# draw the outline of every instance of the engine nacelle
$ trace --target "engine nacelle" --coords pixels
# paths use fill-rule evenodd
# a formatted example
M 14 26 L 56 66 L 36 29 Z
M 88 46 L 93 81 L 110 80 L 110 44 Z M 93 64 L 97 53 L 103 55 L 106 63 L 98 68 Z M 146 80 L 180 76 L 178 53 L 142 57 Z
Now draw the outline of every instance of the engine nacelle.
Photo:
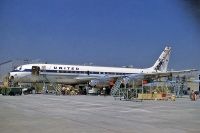
M 89 85 L 93 87 L 96 86 L 108 86 L 109 84 L 109 80 L 110 82 L 111 78 L 107 76 L 103 76 L 97 79 L 94 79 L 89 82 Z
M 132 81 L 142 80 L 144 78 L 144 74 L 131 74 L 131 75 L 124 77 L 123 78 L 123 83 L 126 84 Z
M 89 85 L 95 87 L 93 86 L 97 86 L 98 83 L 99 85 L 99 80 L 91 80 L 89 83 Z
M 91 80 L 89 83 L 89 85 L 93 87 L 96 86 L 105 86 L 109 85 L 109 80 L 107 79 L 93 79 L 95 80 Z
M 123 83 L 126 84 L 130 82 L 130 78 L 128 77 L 124 77 L 123 79 Z
M 129 80 L 139 80 L 144 78 L 144 74 L 132 74 L 127 77 Z

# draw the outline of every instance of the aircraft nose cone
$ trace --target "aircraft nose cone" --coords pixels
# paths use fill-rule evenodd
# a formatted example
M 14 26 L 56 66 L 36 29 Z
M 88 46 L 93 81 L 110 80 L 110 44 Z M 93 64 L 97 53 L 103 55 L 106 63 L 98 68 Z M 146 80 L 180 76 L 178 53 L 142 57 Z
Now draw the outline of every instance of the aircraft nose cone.
M 17 74 L 15 74 L 12 72 L 9 73 L 9 78 L 10 80 L 15 79 L 13 78 L 17 76 Z

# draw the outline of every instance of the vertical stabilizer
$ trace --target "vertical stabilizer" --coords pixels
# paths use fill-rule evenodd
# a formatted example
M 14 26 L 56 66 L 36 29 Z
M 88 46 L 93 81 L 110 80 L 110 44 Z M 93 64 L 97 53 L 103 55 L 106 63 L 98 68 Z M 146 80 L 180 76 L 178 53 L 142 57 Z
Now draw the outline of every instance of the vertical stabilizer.
M 169 59 L 171 51 L 171 47 L 165 47 L 164 51 L 162 52 L 160 56 L 156 62 L 153 66 L 152 69 L 157 71 L 166 72 L 167 70 Z

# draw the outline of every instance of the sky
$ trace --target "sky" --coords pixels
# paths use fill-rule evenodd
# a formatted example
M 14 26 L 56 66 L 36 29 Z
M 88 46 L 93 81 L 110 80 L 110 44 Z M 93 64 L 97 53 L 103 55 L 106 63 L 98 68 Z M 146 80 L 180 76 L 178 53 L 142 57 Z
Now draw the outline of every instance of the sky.
M 160 55 L 165 46 L 172 46 L 172 51 L 169 65 L 169 69 L 200 69 L 200 27 L 190 11 L 186 7 L 181 0 L 0 0 L 0 63 L 12 59 L 39 59 L 49 63 L 78 64 L 91 63 L 102 66 L 126 66 L 131 65 L 137 68 L 143 68 L 152 66 Z

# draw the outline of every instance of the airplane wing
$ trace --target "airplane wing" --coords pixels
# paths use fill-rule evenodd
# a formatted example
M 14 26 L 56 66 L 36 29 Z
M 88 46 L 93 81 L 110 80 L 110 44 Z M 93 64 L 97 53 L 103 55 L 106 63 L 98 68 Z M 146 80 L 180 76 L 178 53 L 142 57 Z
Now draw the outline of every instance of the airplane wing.
M 131 80 L 135 80 L 135 81 L 137 80 L 154 79 L 152 80 L 164 77 L 180 76 L 193 75 L 195 71 L 196 72 L 199 70 L 192 69 L 190 70 L 173 71 L 162 72 L 148 73 L 131 74 L 123 75 L 107 75 L 100 77 L 91 77 L 93 76 L 85 77 L 77 77 L 74 79 L 81 80 L 88 80 L 90 85 L 93 86 L 101 84 L 107 84 L 110 82 L 108 81 L 115 80 L 115 81 L 119 78 L 121 78 L 125 81 L 123 82 L 127 82 Z
M 91 77 L 93 76 L 85 77 L 77 77 L 74 79 L 80 80 L 84 79 L 83 80 L 89 79 L 88 80 L 96 79 L 97 80 L 106 79 L 110 80 L 108 79 L 124 78 L 126 77 L 132 79 L 137 79 L 135 80 L 143 78 L 145 79 L 146 78 L 155 78 L 168 77 L 174 75 L 172 76 L 182 75 L 186 75 L 195 74 L 193 73 L 199 71 L 195 69 L 191 69 L 189 70 L 173 71 L 162 72 L 148 73 L 141 73 L 135 74 L 119 75 L 107 75 L 100 77 Z
M 173 71 L 161 72 L 157 72 L 148 74 L 144 74 L 144 78 L 152 78 L 153 79 L 165 77 L 176 76 L 189 76 L 189 77 L 193 75 L 195 74 L 193 73 L 195 73 L 199 70 L 193 69 L 189 69 L 191 70 L 187 70 Z
M 90 76 L 86 77 L 75 77 L 76 80 L 79 80 L 88 81 L 91 86 L 96 86 L 109 84 L 110 81 L 115 80 L 121 76 L 117 75 L 111 75 L 113 76 L 109 75 L 103 75 L 105 76 L 97 77 Z

